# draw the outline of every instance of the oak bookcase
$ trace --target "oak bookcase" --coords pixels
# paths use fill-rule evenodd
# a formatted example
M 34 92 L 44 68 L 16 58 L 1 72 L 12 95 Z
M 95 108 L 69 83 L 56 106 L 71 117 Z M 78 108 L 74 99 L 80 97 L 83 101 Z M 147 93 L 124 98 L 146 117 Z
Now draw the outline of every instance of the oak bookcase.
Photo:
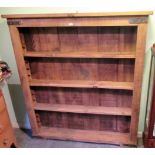
M 7 19 L 14 49 L 26 105 L 29 116 L 33 134 L 32 135 L 47 138 L 69 140 L 84 141 L 102 143 L 127 144 L 136 145 L 137 141 L 137 132 L 140 100 L 144 55 L 148 15 L 152 14 L 152 12 L 119 12 L 117 13 L 83 13 L 61 14 L 47 14 L 15 15 L 2 15 Z

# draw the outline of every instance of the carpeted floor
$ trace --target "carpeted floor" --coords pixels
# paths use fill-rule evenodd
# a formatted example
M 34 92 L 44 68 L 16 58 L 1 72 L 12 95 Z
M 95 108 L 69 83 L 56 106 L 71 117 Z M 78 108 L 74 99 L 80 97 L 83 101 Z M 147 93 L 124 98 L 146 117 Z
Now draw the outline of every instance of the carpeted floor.
M 130 147 L 128 146 L 124 146 L 105 144 L 88 143 L 84 142 L 67 141 L 55 140 L 49 140 L 45 139 L 37 138 L 32 137 L 31 130 L 27 130 L 15 129 L 15 131 L 18 147 L 25 148 L 113 148 L 126 147 Z M 140 141 L 138 147 L 142 147 L 142 145 Z

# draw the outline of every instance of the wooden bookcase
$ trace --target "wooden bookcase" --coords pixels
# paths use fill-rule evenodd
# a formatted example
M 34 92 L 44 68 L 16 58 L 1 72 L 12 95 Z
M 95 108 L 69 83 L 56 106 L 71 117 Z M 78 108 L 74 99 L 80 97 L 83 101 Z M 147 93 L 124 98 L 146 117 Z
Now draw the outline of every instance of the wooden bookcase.
M 56 139 L 83 141 L 102 143 L 127 144 L 136 145 L 137 141 L 137 131 L 142 78 L 145 44 L 148 16 L 153 12 L 126 12 L 122 13 L 86 13 L 64 14 L 49 14 L 17 15 L 3 15 L 7 20 L 9 27 L 17 63 L 27 109 L 29 115 L 30 121 L 34 136 Z

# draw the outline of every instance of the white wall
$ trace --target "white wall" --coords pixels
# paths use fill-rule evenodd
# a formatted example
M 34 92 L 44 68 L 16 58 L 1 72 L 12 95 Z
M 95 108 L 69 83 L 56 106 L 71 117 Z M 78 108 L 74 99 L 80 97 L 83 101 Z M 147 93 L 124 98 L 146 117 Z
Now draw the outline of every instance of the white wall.
M 100 1 L 96 0 L 92 1 L 89 1 L 89 6 L 91 7 L 78 7 L 79 2 L 82 2 L 82 0 L 79 0 L 77 5 L 76 7 L 76 3 L 71 3 L 73 4 L 68 7 L 47 8 L 0 8 L 0 14 L 14 14 L 29 13 L 48 13 L 65 12 L 69 13 L 70 12 L 115 12 L 126 11 L 149 11 L 151 10 L 155 12 L 155 9 L 154 0 L 147 0 L 149 1 L 143 0 L 125 0 L 116 0 Z M 150 48 L 155 41 L 155 15 L 149 17 L 148 31 L 146 49 L 146 56 L 145 63 L 144 76 L 142 94 L 141 102 L 140 115 L 139 132 L 143 131 L 144 125 L 144 121 L 146 105 L 147 96 L 148 82 L 149 77 L 148 76 L 150 65 L 149 67 L 150 61 Z M 1 33 L 0 40 L 0 55 L 8 62 L 11 67 L 13 71 L 13 75 L 9 81 L 9 84 L 20 84 L 19 78 L 17 70 L 14 56 L 9 33 L 8 30 L 5 19 L 0 19 L 0 35 Z M 14 113 L 10 106 L 10 113 Z M 93 5 L 90 4 L 93 3 Z

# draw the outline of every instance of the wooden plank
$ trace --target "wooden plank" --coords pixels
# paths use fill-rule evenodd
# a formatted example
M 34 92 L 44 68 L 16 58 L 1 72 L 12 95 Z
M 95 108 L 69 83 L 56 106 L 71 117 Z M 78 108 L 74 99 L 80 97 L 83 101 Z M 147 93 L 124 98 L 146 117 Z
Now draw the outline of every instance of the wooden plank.
M 130 67 L 128 69 L 129 64 L 124 62 L 124 60 L 119 60 L 118 68 L 118 72 L 117 77 L 118 81 L 123 81 L 128 79 L 128 81 L 133 81 L 134 69 L 134 65 L 132 70 Z M 130 128 L 130 119 L 132 118 L 118 117 L 117 116 L 116 131 L 119 132 L 129 132 Z M 118 95 L 117 98 L 116 102 L 116 106 L 121 107 L 131 107 L 132 102 L 130 101 L 133 99 L 129 100 L 124 96 L 126 95 Z
M 134 52 L 129 53 L 125 52 L 89 52 L 91 53 L 85 52 L 73 52 L 75 51 L 69 52 L 46 52 L 42 51 L 36 52 L 32 51 L 28 51 L 24 53 L 24 56 L 27 57 L 47 57 L 51 58 L 49 57 L 58 58 L 120 58 L 124 59 L 135 58 L 135 56 Z
M 135 11 L 133 12 L 105 12 L 89 13 L 65 13 L 49 14 L 8 14 L 2 15 L 2 18 L 15 18 L 13 19 L 18 18 L 44 18 L 59 17 L 100 17 L 104 16 L 102 17 L 111 16 L 137 16 L 152 15 L 153 13 L 153 11 Z
M 34 134 L 38 132 L 38 126 L 36 120 L 35 114 L 34 113 L 33 108 L 31 103 L 33 103 L 33 102 L 29 86 L 27 74 L 26 68 L 23 57 L 23 51 L 18 30 L 15 26 L 9 26 L 9 29 L 11 34 L 11 38 L 14 49 L 15 57 L 16 57 L 16 61 L 18 65 L 18 70 L 20 77 L 22 89 L 24 94 L 24 98 L 25 100 L 26 106 L 30 119 L 31 128 L 32 128 Z
M 144 55 L 146 42 L 146 38 L 147 24 L 139 24 L 138 28 L 137 37 L 136 55 L 135 67 L 134 74 L 134 86 L 132 106 L 132 115 L 130 127 L 130 132 L 131 140 L 135 142 L 136 144 L 137 140 L 138 122 L 139 116 L 140 103 L 141 93 L 142 83 L 142 79 L 144 64 Z
M 133 88 L 133 83 L 131 82 L 121 82 L 105 81 L 93 81 L 77 80 L 41 80 L 33 79 L 29 81 L 31 87 L 32 86 L 38 86 L 55 87 L 65 87 L 86 88 L 100 88 L 111 89 L 115 89 L 132 90 Z
M 64 140 L 69 140 L 82 141 L 86 141 L 98 143 L 105 143 L 122 144 L 130 144 L 135 145 L 135 143 L 131 141 L 130 142 L 129 134 L 125 133 L 110 132 L 102 131 L 84 130 L 73 129 L 59 128 L 51 128 L 41 127 L 40 130 L 39 134 L 33 136 L 40 136 L 38 137 L 48 138 Z
M 117 79 L 118 65 L 119 59 L 80 59 L 52 58 L 27 58 L 24 60 L 27 60 L 30 64 L 31 75 L 32 79 L 62 80 L 78 80 L 103 81 L 119 81 L 118 77 Z M 124 73 L 126 73 L 125 77 L 124 75 L 124 80 L 120 81 L 121 82 L 133 82 L 134 64 L 135 60 L 133 59 L 126 59 L 122 62 L 124 66 Z
M 12 19 L 12 24 L 12 25 L 16 25 L 18 27 L 83 27 L 106 26 L 136 26 L 139 24 L 135 23 L 130 23 L 129 19 L 133 20 L 132 19 L 133 17 L 128 18 L 126 17 L 99 17 L 97 18 L 93 17 L 87 18 L 81 17 L 83 18 L 52 18 L 46 19 L 48 18 L 42 19 L 18 19 L 18 25 L 14 19 Z M 11 23 L 10 19 L 8 22 L 10 22 Z M 139 17 L 134 17 L 137 18 Z
M 94 87 L 97 88 L 102 88 L 113 89 L 117 89 L 132 90 L 133 88 L 133 83 L 131 82 L 120 82 L 106 81 L 97 81 L 96 83 L 95 81 Z
M 67 52 L 73 51 L 77 51 L 78 42 L 77 35 L 77 28 L 75 27 L 65 28 L 67 27 L 61 27 L 63 28 L 58 28 L 58 36 L 59 40 L 60 50 L 58 53 L 65 51 L 69 51 Z M 54 52 L 57 53 L 57 52 L 58 51 Z
M 116 48 L 119 44 L 119 38 L 117 37 L 119 34 L 118 30 L 121 29 L 118 27 L 113 27 L 111 30 L 111 27 L 98 27 L 98 50 L 99 52 L 104 51 L 112 52 L 114 55 L 114 56 L 118 54 L 117 52 L 119 51 L 121 53 L 120 49 Z M 118 69 L 118 60 L 108 59 L 105 60 L 108 61 L 104 64 L 100 63 L 98 65 L 98 76 L 99 80 L 118 81 L 117 75 Z M 106 128 L 104 127 L 108 127 L 109 129 L 107 130 L 110 130 L 110 126 L 111 127 L 113 132 L 117 131 L 116 130 L 117 116 L 107 116 L 109 117 L 104 117 L 101 119 L 100 120 L 100 126 L 101 130 L 105 130 Z M 105 107 L 107 106 L 112 107 L 116 107 L 116 95 L 111 98 L 109 96 L 110 102 L 106 102 L 106 100 L 104 100 L 104 96 L 102 95 L 100 95 L 100 100 L 103 100 L 102 105 L 103 103 Z M 115 100 L 114 102 L 112 101 Z M 122 28 L 124 27 L 120 27 Z
M 126 53 L 132 52 L 136 50 L 136 41 L 137 27 L 127 26 L 118 26 L 114 27 L 98 27 L 98 51 L 118 52 L 119 52 L 123 54 L 123 52 L 128 52 Z
M 33 79 L 29 81 L 31 87 L 32 86 L 39 86 L 54 87 L 72 87 L 83 88 L 87 87 L 85 88 L 92 88 L 93 86 L 93 81 L 85 81 L 79 80 L 81 81 L 77 80 L 41 80 Z
M 57 104 L 82 105 L 110 107 L 112 107 L 116 106 L 117 96 L 123 96 L 123 99 L 125 100 L 121 101 L 126 103 L 117 106 L 120 107 L 130 107 L 130 106 L 132 102 L 132 91 L 128 90 L 121 90 L 103 89 L 97 89 L 75 88 L 49 87 L 33 87 L 32 89 L 31 87 L 31 92 L 36 95 L 36 100 L 38 103 Z
M 98 41 L 97 37 L 98 39 L 97 32 L 98 32 L 97 27 L 78 27 L 78 36 L 77 34 L 78 40 L 78 51 L 90 51 L 86 53 L 88 53 L 88 54 L 94 51 L 98 51 Z
M 21 35 L 23 33 L 24 38 L 25 38 L 27 50 L 31 52 L 42 52 L 46 54 L 54 52 L 53 54 L 61 53 L 60 54 L 68 52 L 72 54 L 72 52 L 78 53 L 79 52 L 85 53 L 83 54 L 86 55 L 85 51 L 89 51 L 89 53 L 94 52 L 104 52 L 108 54 L 111 52 L 115 55 L 116 54 L 122 54 L 126 52 L 128 53 L 126 54 L 132 54 L 132 52 L 136 51 L 136 41 L 137 27 L 133 26 L 127 27 L 121 27 L 115 26 L 117 27 L 57 27 L 59 28 L 53 27 L 47 27 L 41 28 L 43 27 L 27 28 L 20 28 Z M 39 49 L 34 47 L 36 47 L 35 45 L 39 45 Z M 49 47 L 51 48 L 46 48 Z
M 49 111 L 62 112 L 78 113 L 87 114 L 93 114 L 110 115 L 118 115 L 127 116 L 131 116 L 131 108 L 113 107 L 94 106 L 78 105 L 74 105 L 58 104 L 52 104 L 40 103 L 36 103 L 35 108 L 34 106 L 35 110 Z

